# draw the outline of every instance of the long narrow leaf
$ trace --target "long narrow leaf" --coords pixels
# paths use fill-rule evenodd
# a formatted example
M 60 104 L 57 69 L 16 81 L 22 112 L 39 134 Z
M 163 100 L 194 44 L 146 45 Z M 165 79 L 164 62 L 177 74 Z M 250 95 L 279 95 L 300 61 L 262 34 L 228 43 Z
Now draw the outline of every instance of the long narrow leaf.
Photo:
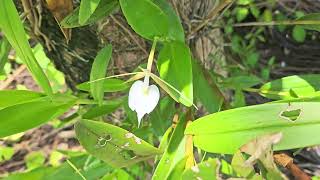
M 107 67 L 111 58 L 112 48 L 112 46 L 111 45 L 107 45 L 106 47 L 101 50 L 100 50 L 93 63 L 90 76 L 90 81 L 92 81 L 105 77 L 106 73 Z M 90 84 L 90 87 L 91 93 L 94 99 L 100 103 L 98 104 L 102 104 L 104 92 L 103 88 L 104 84 L 103 81 L 98 81 Z
M 45 92 L 50 95 L 52 94 L 52 90 L 48 80 L 45 74 L 42 70 L 35 57 L 28 42 L 27 37 L 17 11 L 14 4 L 12 0 L 0 0 L 0 27 L 4 33 L 6 37 L 12 46 L 16 51 L 19 57 L 21 57 L 24 62 L 27 66 L 32 75 Z
M 10 44 L 6 38 L 4 36 L 2 40 L 0 43 L 0 75 L 3 71 L 3 69 L 5 65 L 8 60 L 8 56 L 11 48 Z

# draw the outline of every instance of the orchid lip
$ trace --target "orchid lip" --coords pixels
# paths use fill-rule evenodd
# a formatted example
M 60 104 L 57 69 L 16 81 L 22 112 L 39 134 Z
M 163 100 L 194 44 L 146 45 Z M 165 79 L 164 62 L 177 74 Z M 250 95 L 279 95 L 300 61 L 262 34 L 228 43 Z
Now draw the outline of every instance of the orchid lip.
M 140 126 L 141 121 L 144 115 L 147 114 L 151 113 L 157 105 L 160 97 L 160 93 L 158 87 L 155 85 L 149 85 L 149 77 L 146 76 L 144 80 L 145 81 L 140 81 L 140 80 L 133 83 L 129 91 L 129 96 L 128 100 L 129 106 L 131 110 L 136 111 L 138 120 L 138 126 Z

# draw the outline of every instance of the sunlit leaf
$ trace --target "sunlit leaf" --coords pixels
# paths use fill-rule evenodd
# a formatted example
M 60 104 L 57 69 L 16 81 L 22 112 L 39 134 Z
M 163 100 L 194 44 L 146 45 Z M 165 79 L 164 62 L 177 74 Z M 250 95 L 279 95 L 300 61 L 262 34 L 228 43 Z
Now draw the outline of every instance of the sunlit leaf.
M 192 180 L 196 179 L 209 180 L 216 180 L 217 178 L 217 169 L 219 166 L 218 160 L 216 159 L 208 159 L 208 160 L 190 168 L 191 169 L 186 169 L 182 176 L 182 179 L 185 180 Z
M 79 12 L 79 23 L 82 25 L 87 21 L 94 12 L 98 6 L 100 2 L 100 0 L 81 0 Z
M 26 102 L 36 100 L 40 98 L 45 96 L 44 94 L 32 91 L 20 90 L 4 90 L 0 91 L 0 109 L 17 104 L 25 103 Z
M 314 94 L 315 92 L 320 90 L 320 75 L 314 74 L 311 74 L 307 75 L 296 75 L 290 76 L 275 80 L 265 84 L 259 89 L 259 93 L 264 96 L 271 99 L 289 99 L 309 96 Z
M 160 160 L 153 175 L 152 179 L 154 180 L 158 180 L 167 179 L 176 165 L 178 163 L 183 159 L 185 158 L 185 147 L 186 139 L 183 133 L 186 126 L 187 121 L 185 116 L 184 115 L 180 117 L 177 125 L 173 132 L 165 151 Z
M 191 123 L 186 129 L 185 133 L 194 135 L 194 145 L 208 152 L 230 154 L 235 153 L 240 146 L 257 137 L 267 134 L 279 132 L 282 132 L 283 136 L 282 140 L 274 146 L 274 150 L 281 150 L 298 148 L 320 144 L 320 138 L 318 138 L 317 133 L 320 126 L 320 113 L 317 109 L 320 104 L 319 102 L 291 102 L 290 104 L 286 103 L 281 103 L 267 104 L 251 106 L 229 110 L 216 113 L 206 116 L 200 118 Z M 294 121 L 290 119 L 291 115 L 283 112 L 297 110 L 300 109 L 300 114 L 296 117 Z
M 81 144 L 89 153 L 115 167 L 122 167 L 129 166 L 133 164 L 150 158 L 156 155 L 161 153 L 161 151 L 149 144 L 143 140 L 137 137 L 133 134 L 119 127 L 110 124 L 89 120 L 80 120 L 75 124 L 75 129 L 77 137 Z
M 8 56 L 11 48 L 11 46 L 8 40 L 4 37 L 2 37 L 2 40 L 0 42 L 0 74 L 2 74 L 3 73 L 4 67 L 8 60 Z
M 26 35 L 25 31 L 14 4 L 12 0 L 8 0 L 4 1 L 0 1 L 0 28 L 4 33 L 7 39 L 15 50 L 17 54 L 21 57 L 28 68 L 32 75 L 45 92 L 50 95 L 52 94 L 52 90 L 50 86 L 49 82 L 46 76 L 39 65 L 33 54 L 28 41 Z
M 181 22 L 179 18 L 176 14 L 171 5 L 165 0 L 153 0 L 154 3 L 160 7 L 167 16 L 169 25 L 168 34 L 168 38 L 178 41 L 183 42 L 185 41 L 184 34 L 184 30 L 182 26 Z
M 160 52 L 158 59 L 157 65 L 160 75 L 160 77 L 166 81 L 182 93 L 185 98 L 179 97 L 178 101 L 187 106 L 192 106 L 193 102 L 193 82 L 192 73 L 191 56 L 189 48 L 184 44 L 180 42 L 172 42 L 170 43 L 166 43 Z M 189 100 L 187 102 L 186 98 Z
M 168 32 L 169 22 L 168 18 L 164 11 L 158 6 L 150 0 L 119 0 L 122 11 L 127 20 L 127 21 L 134 31 L 143 37 L 147 39 L 152 40 L 156 37 L 165 38 L 168 36 Z
M 7 107 L 0 110 L 0 117 L 4 117 L 6 118 L 1 118 L 0 123 L 0 127 L 7 127 L 0 129 L 0 137 L 4 137 L 21 132 L 22 132 L 40 125 L 43 123 L 53 119 L 61 115 L 71 107 L 75 104 L 76 98 L 72 96 L 60 94 L 56 94 L 51 97 L 47 97 L 40 100 L 28 102 Z

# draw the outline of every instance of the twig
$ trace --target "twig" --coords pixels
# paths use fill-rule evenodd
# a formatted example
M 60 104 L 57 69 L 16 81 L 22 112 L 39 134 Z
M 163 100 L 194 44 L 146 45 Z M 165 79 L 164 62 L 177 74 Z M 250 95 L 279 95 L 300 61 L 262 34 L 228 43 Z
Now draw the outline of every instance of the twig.
M 21 65 L 14 73 L 5 80 L 3 84 L 0 85 L 0 90 L 6 89 L 15 79 L 18 75 L 22 73 L 26 68 L 26 65 Z
M 297 180 L 311 180 L 311 178 L 296 165 L 293 163 L 293 159 L 286 154 L 284 153 L 279 153 L 281 154 L 276 154 L 274 155 L 274 159 L 277 164 L 286 168 L 290 171 L 295 178 Z
M 110 18 L 125 31 L 130 37 L 138 46 L 147 56 L 148 54 L 148 52 L 146 50 L 138 41 L 133 35 L 130 31 L 129 29 L 128 29 L 119 21 L 112 15 L 110 15 Z

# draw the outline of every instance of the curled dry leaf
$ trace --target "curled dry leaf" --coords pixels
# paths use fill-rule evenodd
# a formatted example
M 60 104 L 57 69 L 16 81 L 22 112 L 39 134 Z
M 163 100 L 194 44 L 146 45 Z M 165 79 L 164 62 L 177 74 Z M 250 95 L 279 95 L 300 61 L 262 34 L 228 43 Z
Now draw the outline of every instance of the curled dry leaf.
M 65 37 L 67 42 L 69 42 L 71 38 L 71 29 L 63 28 L 60 26 L 60 22 L 68 15 L 73 11 L 73 1 L 71 0 L 46 0 L 48 8 L 53 15 L 59 26 L 62 32 Z

